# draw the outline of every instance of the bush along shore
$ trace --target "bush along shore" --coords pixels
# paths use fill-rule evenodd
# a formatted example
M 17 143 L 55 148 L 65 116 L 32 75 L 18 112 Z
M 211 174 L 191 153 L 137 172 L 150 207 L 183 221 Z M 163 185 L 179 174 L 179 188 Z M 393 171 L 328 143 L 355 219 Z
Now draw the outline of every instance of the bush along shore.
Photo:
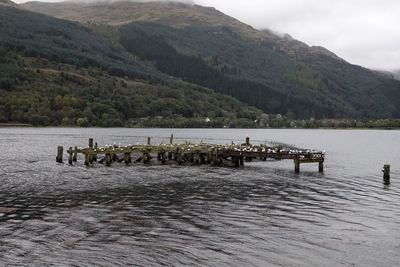
M 218 118 L 214 119 L 206 118 L 194 118 L 174 117 L 164 118 L 160 116 L 156 117 L 146 117 L 125 121 L 109 119 L 107 121 L 92 123 L 86 118 L 79 118 L 75 120 L 71 119 L 64 119 L 62 124 L 51 124 L 49 118 L 43 118 L 35 119 L 33 124 L 27 123 L 9 122 L 11 123 L 0 123 L 0 127 L 115 127 L 138 128 L 243 128 L 266 129 L 273 128 L 304 129 L 400 129 L 400 119 L 383 119 L 373 120 L 363 119 L 359 120 L 353 119 L 332 119 L 316 120 L 312 119 L 304 120 L 294 120 L 278 115 L 270 115 L 268 120 L 263 121 L 246 119 L 242 118 L 240 119 Z

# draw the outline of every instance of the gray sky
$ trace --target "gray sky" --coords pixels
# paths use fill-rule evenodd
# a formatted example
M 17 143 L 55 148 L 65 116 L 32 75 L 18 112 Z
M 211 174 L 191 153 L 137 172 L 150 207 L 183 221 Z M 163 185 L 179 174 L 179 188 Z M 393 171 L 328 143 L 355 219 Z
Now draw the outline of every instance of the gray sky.
M 370 68 L 387 70 L 400 69 L 400 0 L 245 0 L 194 0 L 197 4 L 214 7 L 225 13 L 257 28 L 265 28 L 284 33 L 288 33 L 293 37 L 310 45 L 317 45 L 324 46 L 349 62 Z M 16 2 L 26 2 L 20 0 Z

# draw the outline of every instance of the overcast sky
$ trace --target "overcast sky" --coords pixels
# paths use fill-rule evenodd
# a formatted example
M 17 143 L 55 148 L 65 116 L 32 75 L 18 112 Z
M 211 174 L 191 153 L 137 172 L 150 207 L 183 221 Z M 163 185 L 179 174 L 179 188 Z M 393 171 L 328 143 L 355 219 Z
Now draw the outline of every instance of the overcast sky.
M 288 33 L 293 37 L 311 45 L 317 45 L 324 46 L 349 62 L 371 68 L 388 70 L 395 69 L 400 69 L 400 0 L 243 0 L 193 0 L 199 5 L 212 6 L 227 14 L 251 25 L 256 28 L 265 28 L 284 33 Z M 26 2 L 22 0 L 18 2 Z

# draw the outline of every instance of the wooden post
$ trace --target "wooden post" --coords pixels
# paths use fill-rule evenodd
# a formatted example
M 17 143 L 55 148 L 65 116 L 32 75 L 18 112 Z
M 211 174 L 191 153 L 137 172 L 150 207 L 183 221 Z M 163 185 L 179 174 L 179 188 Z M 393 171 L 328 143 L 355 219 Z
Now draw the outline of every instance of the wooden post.
M 94 162 L 93 157 L 93 151 L 94 153 L 93 149 L 89 149 L 88 154 L 89 152 L 89 162 L 92 166 L 93 164 L 93 160 Z
M 93 138 L 89 138 L 89 148 L 93 148 Z
M 75 162 L 77 162 L 78 149 L 77 146 L 75 146 L 73 154 L 73 159 L 71 159 Z
M 58 146 L 57 151 L 56 162 L 61 163 L 63 163 L 63 148 L 62 146 Z
M 93 161 L 96 162 L 97 162 L 97 152 L 98 146 L 97 142 L 95 142 L 94 147 L 95 151 L 96 151 L 94 155 L 93 156 Z
M 391 166 L 387 164 L 385 164 L 382 171 L 383 173 L 383 180 L 385 185 L 389 185 L 390 183 L 390 168 Z
M 148 137 L 147 140 L 147 145 L 150 145 L 151 143 L 151 137 Z
M 124 154 L 124 161 L 126 165 L 129 165 L 131 161 L 131 154 L 127 152 L 125 153 Z
M 250 146 L 250 137 L 246 137 L 246 145 L 249 146 Z
M 295 173 L 298 174 L 300 173 L 300 161 L 297 159 L 294 160 L 295 169 Z
M 68 159 L 68 163 L 71 165 L 73 165 L 73 150 L 71 146 L 68 151 L 69 156 Z
M 112 154 L 109 152 L 107 152 L 106 155 L 106 166 L 111 166 L 112 160 Z
M 92 152 L 93 146 L 93 138 L 89 138 L 89 151 Z M 92 164 L 93 164 L 93 156 L 90 152 L 90 154 L 87 154 L 88 156 L 88 163 L 87 167 L 89 164 L 89 163 Z M 85 155 L 85 165 L 86 165 L 86 153 Z
M 175 155 L 175 158 L 179 165 L 181 165 L 183 162 L 183 158 L 182 154 L 179 149 L 178 147 Z
M 161 160 L 162 164 L 165 164 L 166 162 L 166 154 L 163 150 L 161 153 Z
M 174 137 L 172 133 L 170 138 L 170 142 L 171 146 L 173 143 L 173 139 Z
M 150 156 L 148 152 L 144 152 L 142 158 L 143 158 L 143 162 L 144 164 L 148 164 L 150 161 Z
M 118 158 L 118 156 L 116 153 L 112 153 L 112 161 L 116 162 L 116 161 L 120 160 Z
M 322 173 L 324 172 L 324 163 L 325 162 L 321 161 L 319 163 L 319 172 Z
M 216 165 L 216 157 L 217 159 L 216 155 L 216 151 L 213 149 L 211 153 L 212 153 L 211 156 L 211 161 L 212 165 Z
M 85 151 L 85 165 L 88 166 L 89 166 L 89 153 L 88 155 L 87 151 Z
M 239 157 L 234 156 L 233 158 L 232 156 L 232 163 L 234 163 L 235 167 L 239 167 L 240 163 L 239 165 Z
M 202 153 L 201 155 L 200 153 L 200 164 L 206 164 L 207 163 L 206 158 L 206 154 Z
M 244 160 L 243 156 L 240 156 L 239 158 L 239 162 L 240 166 L 244 166 Z

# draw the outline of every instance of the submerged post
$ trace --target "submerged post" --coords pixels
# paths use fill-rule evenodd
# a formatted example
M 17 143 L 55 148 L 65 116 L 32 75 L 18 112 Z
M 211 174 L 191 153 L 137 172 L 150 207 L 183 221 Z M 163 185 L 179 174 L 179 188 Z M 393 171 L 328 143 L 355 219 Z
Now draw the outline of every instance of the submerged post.
M 68 159 L 68 163 L 71 165 L 73 165 L 73 150 L 71 146 L 68 151 L 69 156 Z
M 149 151 L 148 153 L 147 151 L 143 153 L 142 158 L 144 164 L 149 164 L 150 162 L 150 156 Z
M 95 153 L 93 156 L 93 161 L 96 162 L 97 162 L 97 153 L 98 145 L 96 141 L 94 145 Z
M 240 166 L 244 166 L 244 160 L 243 156 L 240 156 L 239 159 L 239 164 Z
M 324 172 L 324 163 L 325 162 L 321 161 L 319 163 L 319 172 L 322 173 Z
M 90 158 L 88 157 L 90 157 L 87 151 L 85 153 L 85 166 L 89 166 Z
M 90 153 L 89 155 L 88 153 L 88 156 L 87 160 L 88 162 L 87 166 L 90 164 L 88 163 L 93 164 L 93 155 Z M 91 152 L 92 152 L 93 146 L 93 138 L 89 138 L 89 148 L 90 152 Z M 86 163 L 86 154 L 85 156 L 85 165 Z
M 61 163 L 63 163 L 63 148 L 62 146 L 58 146 L 57 151 L 56 162 Z
M 385 185 L 389 185 L 390 183 L 390 165 L 386 164 L 385 164 L 382 171 L 383 173 L 383 180 Z
M 129 165 L 131 162 L 131 153 L 127 152 L 125 152 L 124 155 L 124 161 L 126 165 Z
M 297 159 L 294 160 L 295 169 L 295 173 L 298 174 L 300 173 L 300 161 Z
M 78 149 L 76 145 L 73 152 L 73 161 L 76 162 L 77 162 Z
M 105 155 L 106 162 L 106 166 L 111 166 L 112 160 L 112 153 L 111 155 L 110 151 L 107 151 Z

